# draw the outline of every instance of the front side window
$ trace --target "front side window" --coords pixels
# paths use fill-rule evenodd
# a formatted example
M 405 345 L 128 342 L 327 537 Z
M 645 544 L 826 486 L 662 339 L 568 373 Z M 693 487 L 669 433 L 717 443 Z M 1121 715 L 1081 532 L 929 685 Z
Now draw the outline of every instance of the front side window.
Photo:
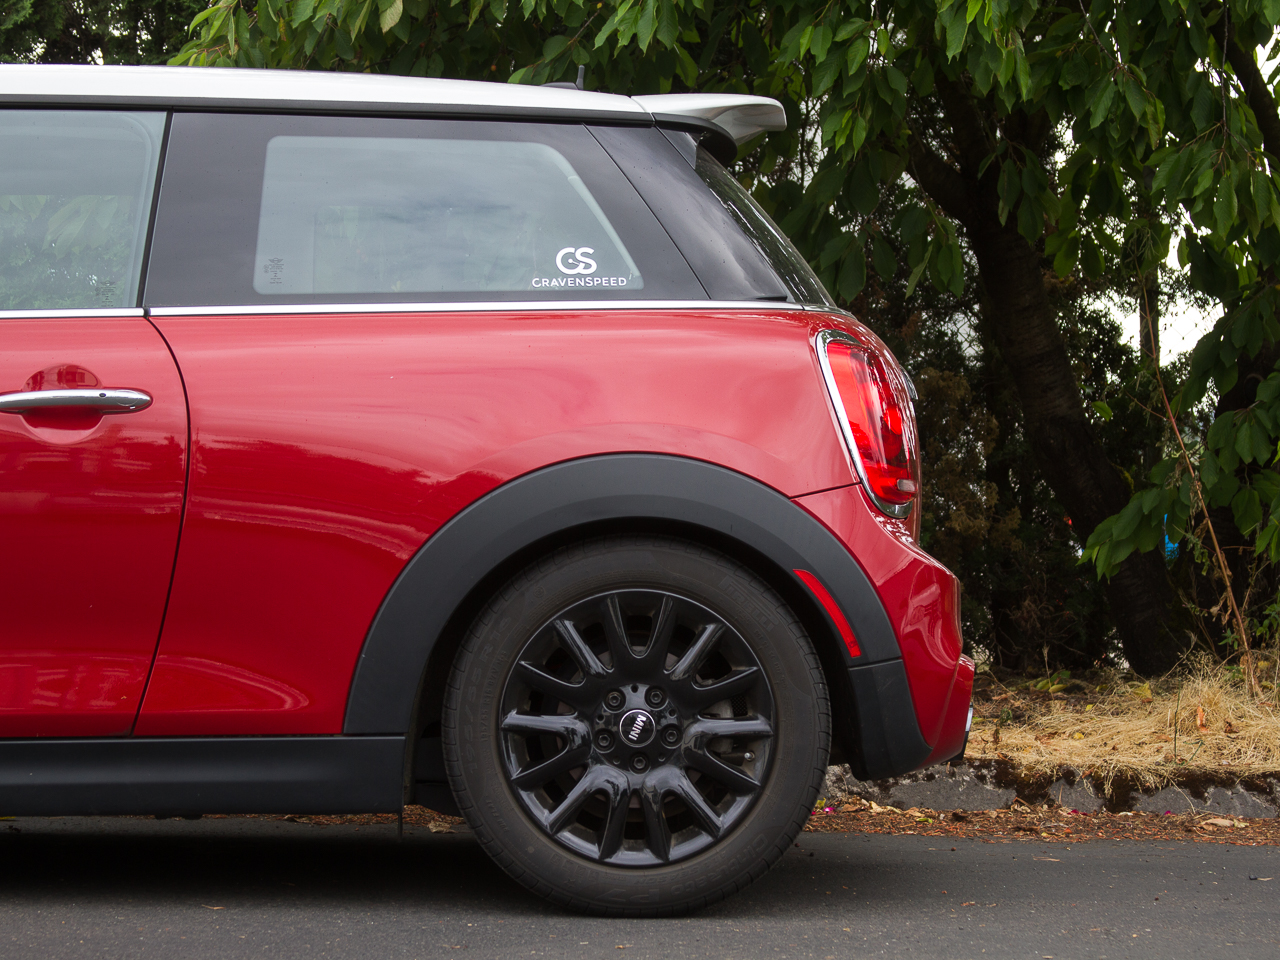
M 793 299 L 800 303 L 834 309 L 834 303 L 815 273 L 799 252 L 748 192 L 705 148 L 698 147 L 695 171 L 728 210 L 746 235 L 752 240 L 788 288 Z
M 138 283 L 165 119 L 164 113 L 0 110 L 0 310 L 129 308 L 136 304 Z
M 259 295 L 290 297 L 302 295 L 509 293 L 594 293 L 644 289 L 644 279 L 624 244 L 569 160 L 546 143 L 495 140 L 301 136 L 276 136 L 267 143 L 253 285 Z

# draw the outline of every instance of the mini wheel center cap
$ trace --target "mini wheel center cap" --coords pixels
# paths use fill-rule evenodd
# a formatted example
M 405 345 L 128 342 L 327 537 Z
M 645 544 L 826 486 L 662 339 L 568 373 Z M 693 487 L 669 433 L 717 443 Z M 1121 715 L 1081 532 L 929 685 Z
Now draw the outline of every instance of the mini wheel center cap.
M 648 744 L 654 738 L 657 726 L 652 716 L 646 711 L 639 709 L 633 709 L 625 714 L 621 719 L 619 726 L 619 732 L 626 743 L 633 747 L 642 747 Z

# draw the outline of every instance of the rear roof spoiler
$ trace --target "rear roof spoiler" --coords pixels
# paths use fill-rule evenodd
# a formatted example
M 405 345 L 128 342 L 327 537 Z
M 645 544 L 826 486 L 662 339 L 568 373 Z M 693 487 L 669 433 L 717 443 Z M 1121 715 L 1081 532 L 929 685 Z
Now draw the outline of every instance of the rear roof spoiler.
M 693 125 L 714 124 L 739 146 L 762 133 L 787 129 L 785 110 L 778 101 L 771 98 L 749 95 L 706 93 L 674 94 L 637 96 L 630 98 L 652 114 L 658 120 L 677 120 L 692 121 Z

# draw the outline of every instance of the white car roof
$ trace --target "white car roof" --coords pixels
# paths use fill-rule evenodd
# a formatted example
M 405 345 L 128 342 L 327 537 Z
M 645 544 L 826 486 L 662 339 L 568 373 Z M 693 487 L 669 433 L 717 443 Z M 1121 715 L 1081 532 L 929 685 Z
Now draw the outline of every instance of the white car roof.
M 201 109 L 289 109 L 309 112 L 378 113 L 429 115 L 490 115 L 523 118 L 605 120 L 642 123 L 660 117 L 715 123 L 739 144 L 766 130 L 785 129 L 785 114 L 780 103 L 769 98 L 734 94 L 676 94 L 633 97 L 556 87 L 337 72 L 194 67 L 0 64 L 0 106 L 158 106 Z

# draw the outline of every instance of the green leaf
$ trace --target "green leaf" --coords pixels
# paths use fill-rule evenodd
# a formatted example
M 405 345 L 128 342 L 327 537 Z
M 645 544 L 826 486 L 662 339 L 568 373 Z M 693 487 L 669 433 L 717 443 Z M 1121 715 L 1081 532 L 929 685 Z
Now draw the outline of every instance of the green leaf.
M 1131 537 L 1143 515 L 1140 501 L 1135 499 L 1130 501 L 1121 511 L 1112 530 L 1112 540 L 1122 542 Z
M 861 244 L 855 241 L 842 262 L 837 283 L 837 291 L 840 297 L 846 301 L 851 301 L 855 299 L 865 286 L 866 278 L 866 265 L 865 252 Z
M 927 252 L 913 270 L 909 278 L 906 294 L 909 297 L 914 292 L 915 288 L 929 263 Z
M 1099 400 L 1093 402 L 1091 405 L 1095 412 L 1105 421 L 1109 421 L 1113 414 L 1111 409 L 1105 401 Z
M 873 256 L 873 262 L 877 273 L 885 280 L 891 280 L 897 272 L 897 259 L 888 241 L 883 237 L 878 237 L 872 246 Z
M 850 74 L 856 73 L 866 60 L 870 49 L 870 43 L 868 37 L 864 36 L 857 39 L 850 45 L 847 57 L 847 69 Z
M 1075 268 L 1079 255 L 1080 239 L 1078 234 L 1073 233 L 1062 242 L 1060 247 L 1054 257 L 1054 269 L 1059 276 L 1064 278 L 1070 275 Z
M 380 12 L 379 17 L 379 24 L 383 33 L 389 32 L 399 21 L 403 12 L 403 0 L 393 0 L 390 6 Z
M 1140 85 L 1130 77 L 1126 75 L 1122 80 L 1125 96 L 1131 111 L 1136 119 L 1142 120 L 1146 110 L 1146 97 Z
M 1108 79 L 1104 79 L 1100 85 L 1100 90 L 1097 84 L 1092 92 L 1094 96 L 1090 117 L 1090 128 L 1096 128 L 1108 117 L 1111 105 L 1114 100 L 1116 92 L 1115 84 Z
M 1237 200 L 1231 176 L 1223 176 L 1220 180 L 1213 207 L 1215 220 L 1219 233 L 1225 234 L 1234 225 L 1237 211 Z
M 644 0 L 641 7 L 636 36 L 642 51 L 646 51 L 656 31 L 656 0 Z
M 1262 519 L 1262 508 L 1257 492 L 1247 487 L 1240 490 L 1231 501 L 1231 506 L 1237 527 L 1247 535 L 1259 525 Z
M 569 37 L 562 35 L 557 35 L 549 38 L 545 41 L 542 50 L 542 60 L 547 61 L 552 60 L 564 51 L 568 47 L 569 41 Z
M 1087 235 L 1082 240 L 1080 259 L 1080 264 L 1087 276 L 1092 279 L 1096 279 L 1102 276 L 1105 270 L 1105 265 L 1101 251 L 1092 237 Z
M 315 6 L 316 0 L 296 0 L 290 25 L 296 29 L 306 22 L 311 19 Z
M 679 34 L 679 23 L 677 11 L 672 0 L 658 0 L 656 36 L 658 40 L 664 47 L 669 48 L 675 45 Z
M 814 28 L 809 44 L 810 50 L 813 55 L 815 63 L 822 63 L 825 59 L 833 37 L 831 29 L 825 25 L 819 25 Z
M 947 38 L 946 53 L 948 60 L 953 60 L 962 49 L 968 28 L 968 20 L 956 10 L 947 26 L 946 33 Z
M 1022 178 L 1020 172 L 1012 161 L 1006 161 L 1002 166 L 997 185 L 997 191 L 999 196 L 998 215 L 1002 225 L 1006 222 L 1009 214 L 1020 196 L 1022 189 Z

